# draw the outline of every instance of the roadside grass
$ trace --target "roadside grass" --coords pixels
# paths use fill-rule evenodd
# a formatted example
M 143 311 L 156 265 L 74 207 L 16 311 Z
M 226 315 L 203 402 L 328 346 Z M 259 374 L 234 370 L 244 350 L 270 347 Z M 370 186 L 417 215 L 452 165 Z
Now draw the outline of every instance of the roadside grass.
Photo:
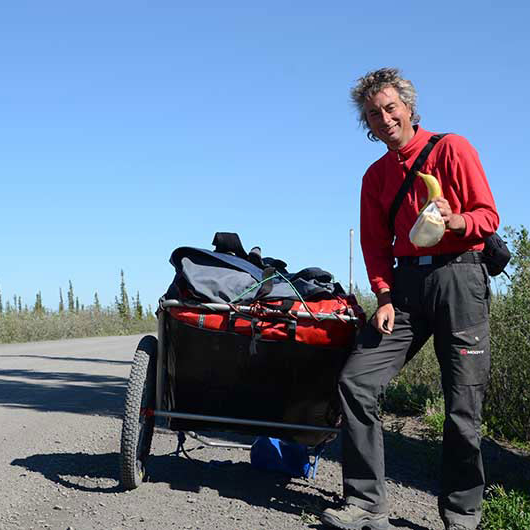
M 500 485 L 493 485 L 486 491 L 486 498 L 483 503 L 483 516 L 481 524 L 481 530 L 526 530 L 530 529 L 530 496 L 526 492 L 511 490 L 507 491 Z
M 530 453 L 530 442 L 524 441 L 522 441 L 514 439 L 515 440 L 508 440 L 509 443 L 516 448 L 525 452 Z
M 76 312 L 38 312 L 6 313 L 0 314 L 0 343 L 16 343 L 97 336 L 126 335 L 155 331 L 157 326 L 157 319 L 152 315 L 148 314 L 138 318 L 124 318 L 117 312 L 109 310 L 94 311 L 90 310 L 80 310 Z

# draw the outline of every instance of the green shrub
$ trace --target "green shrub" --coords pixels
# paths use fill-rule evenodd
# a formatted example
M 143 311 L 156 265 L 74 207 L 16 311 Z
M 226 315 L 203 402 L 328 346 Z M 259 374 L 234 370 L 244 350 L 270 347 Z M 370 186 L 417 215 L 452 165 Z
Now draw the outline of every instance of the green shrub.
M 441 379 L 439 366 L 434 351 L 433 342 L 431 338 L 425 345 L 391 382 L 388 387 L 382 404 L 383 410 L 397 414 L 409 414 L 418 415 L 423 413 L 428 402 L 433 401 L 441 396 Z
M 357 288 L 354 292 L 356 298 L 359 305 L 363 308 L 366 315 L 367 319 L 370 318 L 375 311 L 377 306 L 377 302 L 374 294 L 371 292 L 362 291 Z
M 526 229 L 522 228 L 518 231 L 508 228 L 507 235 L 512 252 L 511 277 L 504 293 L 498 293 L 493 297 L 491 309 L 492 364 L 491 379 L 484 409 L 484 419 L 491 431 L 508 439 L 517 439 L 523 441 L 530 441 L 530 393 L 528 389 L 530 378 L 530 240 Z
M 428 385 L 421 383 L 413 384 L 399 378 L 390 383 L 386 391 L 382 405 L 384 411 L 396 414 L 401 414 L 410 415 L 421 414 L 424 410 L 428 402 L 436 396 Z
M 404 368 L 397 377 L 397 381 L 417 386 L 426 386 L 430 391 L 432 395 L 427 397 L 437 396 L 441 394 L 441 378 L 439 365 L 434 350 L 433 339 L 431 337 L 424 346 Z
M 503 487 L 499 485 L 495 485 L 488 489 L 485 501 L 483 503 L 483 514 L 481 526 L 482 530 L 526 530 L 530 529 L 530 496 L 523 492 L 514 490 L 506 492 Z
M 445 415 L 444 400 L 442 396 L 439 396 L 433 399 L 428 399 L 424 410 L 423 417 L 424 422 L 428 429 L 427 434 L 430 439 L 438 439 L 443 433 L 443 428 L 445 420 Z

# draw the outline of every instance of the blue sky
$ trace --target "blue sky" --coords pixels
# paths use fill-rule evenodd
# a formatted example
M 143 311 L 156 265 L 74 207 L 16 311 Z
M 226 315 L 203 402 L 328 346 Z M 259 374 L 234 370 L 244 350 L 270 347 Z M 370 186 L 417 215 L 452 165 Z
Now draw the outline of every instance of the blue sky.
M 266 2 L 93 1 L 89 2 L 7 0 L 0 6 L 0 180 L 1 184 L 0 289 L 4 301 L 16 294 L 30 306 L 39 290 L 47 307 L 57 308 L 60 287 L 65 293 L 70 279 L 81 303 L 90 305 L 96 290 L 103 304 L 110 304 L 118 292 L 120 272 L 123 268 L 130 295 L 139 291 L 143 304 L 155 306 L 174 275 L 168 259 L 174 248 L 187 245 L 209 248 L 215 231 L 237 231 L 247 249 L 260 244 L 264 254 L 284 259 L 292 272 L 307 266 L 320 266 L 348 284 L 349 228 L 355 230 L 355 280 L 361 288 L 369 288 L 358 239 L 360 182 L 367 166 L 386 151 L 383 144 L 368 142 L 349 101 L 349 89 L 366 71 L 385 66 L 398 66 L 418 89 L 421 124 L 430 131 L 462 133 L 478 149 L 501 215 L 501 225 L 530 226 L 527 144 L 530 128 L 528 3 L 471 1 L 358 3 L 270 0 Z

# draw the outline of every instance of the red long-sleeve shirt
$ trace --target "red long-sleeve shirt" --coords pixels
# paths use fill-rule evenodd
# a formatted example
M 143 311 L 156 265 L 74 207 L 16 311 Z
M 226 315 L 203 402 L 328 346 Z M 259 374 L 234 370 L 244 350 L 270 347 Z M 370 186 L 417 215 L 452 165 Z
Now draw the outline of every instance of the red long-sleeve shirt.
M 390 151 L 370 166 L 363 178 L 361 197 L 361 241 L 365 263 L 372 290 L 377 294 L 382 288 L 392 288 L 394 257 L 433 255 L 483 250 L 483 239 L 494 233 L 499 226 L 499 218 L 488 182 L 476 151 L 466 139 L 454 134 L 447 135 L 435 145 L 421 171 L 435 176 L 439 181 L 444 198 L 448 200 L 453 212 L 465 217 L 466 227 L 464 235 L 460 236 L 448 230 L 437 245 L 427 248 L 417 247 L 410 242 L 409 233 L 418 216 L 420 210 L 426 201 L 428 193 L 424 180 L 417 177 L 398 210 L 395 220 L 395 241 L 388 225 L 390 207 L 407 173 L 418 155 L 433 134 L 417 126 L 416 133 L 406 146 L 397 151 Z

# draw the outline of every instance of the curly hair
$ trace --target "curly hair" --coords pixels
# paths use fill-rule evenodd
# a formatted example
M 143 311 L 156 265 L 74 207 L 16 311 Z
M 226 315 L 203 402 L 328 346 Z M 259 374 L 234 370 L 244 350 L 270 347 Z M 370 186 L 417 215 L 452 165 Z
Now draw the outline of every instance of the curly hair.
M 412 125 L 419 123 L 420 117 L 416 110 L 416 91 L 411 81 L 407 80 L 403 78 L 399 69 L 395 68 L 381 68 L 381 69 L 370 72 L 357 80 L 357 84 L 352 88 L 350 94 L 359 114 L 359 121 L 363 128 L 368 129 L 367 136 L 372 141 L 378 141 L 371 131 L 364 108 L 365 101 L 387 87 L 393 87 L 398 93 L 401 100 L 410 107 L 412 113 L 411 118 Z

